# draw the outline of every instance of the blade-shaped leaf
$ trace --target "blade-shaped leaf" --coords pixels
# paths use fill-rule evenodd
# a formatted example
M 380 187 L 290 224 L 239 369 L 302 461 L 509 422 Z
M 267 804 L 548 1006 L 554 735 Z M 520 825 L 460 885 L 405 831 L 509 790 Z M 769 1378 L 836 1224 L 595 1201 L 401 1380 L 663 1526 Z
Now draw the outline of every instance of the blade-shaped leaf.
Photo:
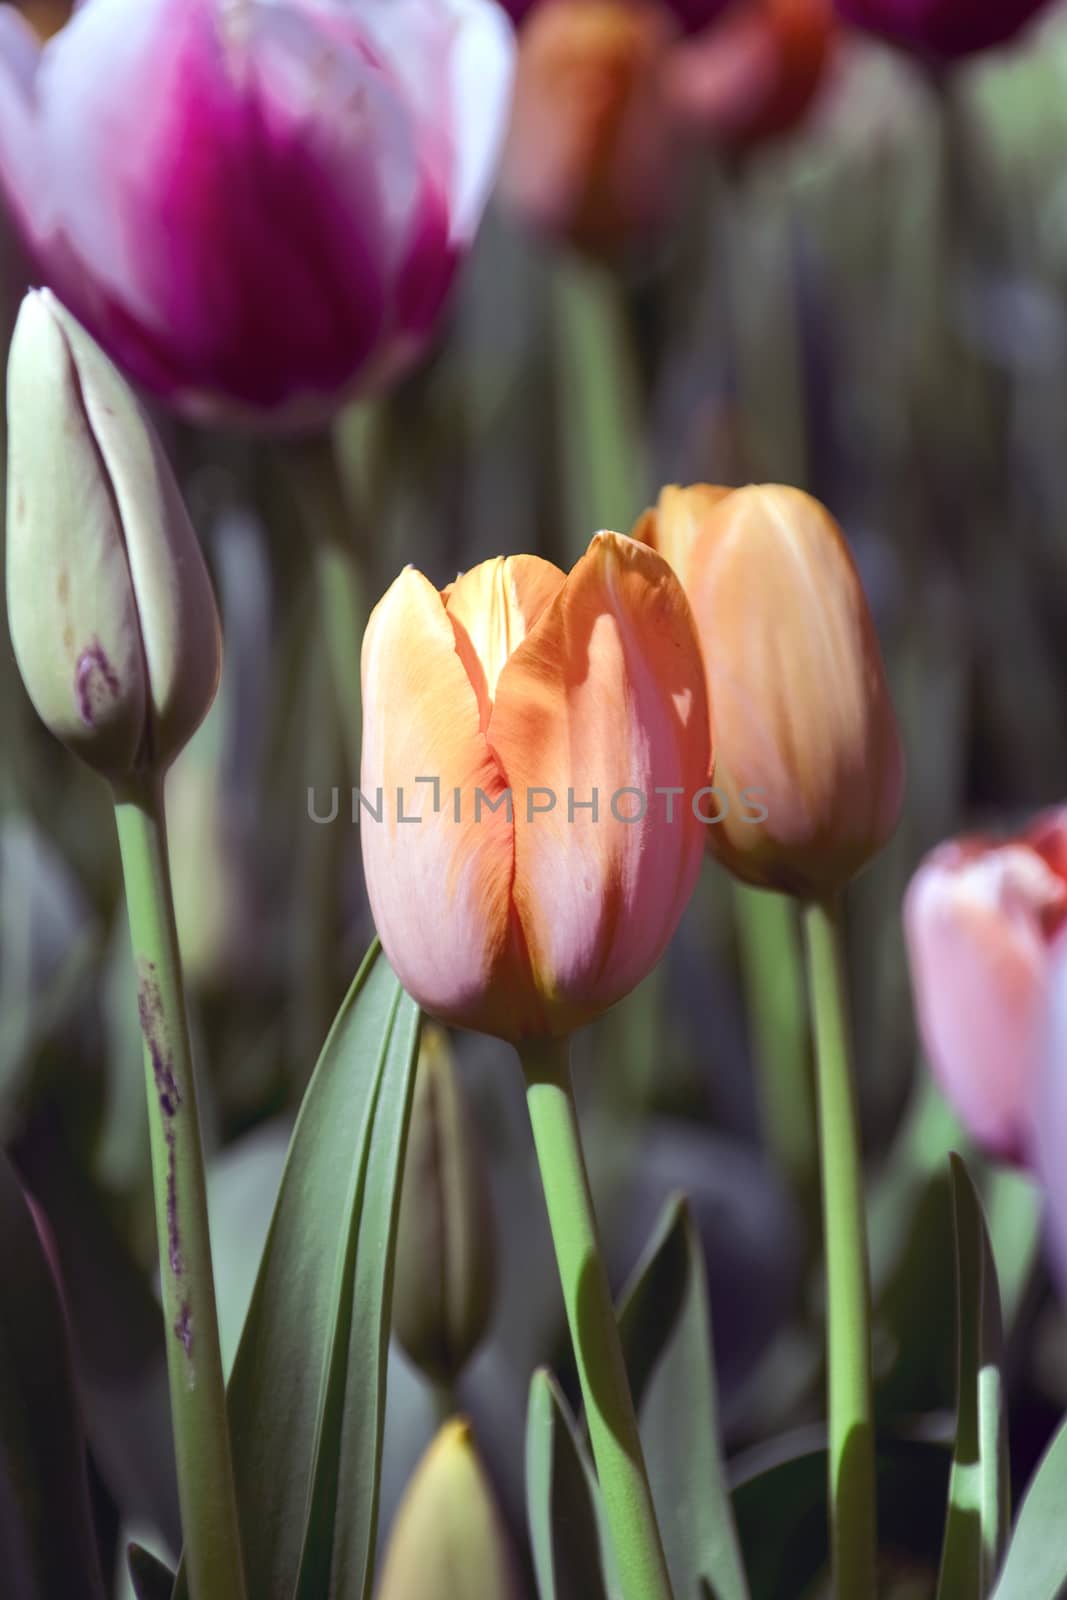
M 419 1015 L 375 943 L 365 960 L 331 1030 L 302 1103 L 228 1392 L 235 1472 L 249 1595 L 344 1600 L 369 1594 L 373 1573 L 395 1226 L 418 1039 Z M 176 1600 L 185 1590 L 183 1572 L 176 1587 Z
M 130 1578 L 137 1600 L 170 1600 L 174 1582 L 174 1575 L 165 1563 L 137 1543 L 131 1542 L 127 1548 L 127 1559 Z
M 999 1579 L 993 1592 L 993 1600 L 1062 1600 L 1067 1594 L 1067 1543 L 1063 1535 L 1064 1508 L 1067 1504 L 1067 1424 L 1066 1420 L 1060 1427 L 1034 1472 L 1020 1507 Z
M 756 1448 L 746 1462 L 737 1463 L 733 1501 L 753 1600 L 776 1600 L 803 1593 L 828 1566 L 827 1465 L 824 1428 L 811 1428 Z M 926 1440 L 880 1438 L 877 1450 L 878 1527 L 882 1552 L 894 1550 L 905 1565 L 928 1572 L 931 1588 L 939 1559 L 950 1456 L 946 1446 Z
M 94 1536 L 87 1483 L 85 1443 L 65 1317 L 59 1289 L 26 1197 L 7 1158 L 0 1152 L 0 1503 L 0 1565 L 4 1592 L 26 1600 L 104 1600 L 104 1588 Z
M 550 1373 L 540 1368 L 531 1380 L 526 1435 L 526 1499 L 532 1555 L 540 1600 L 607 1600 L 601 1553 L 601 1522 L 598 1487 L 565 1399 Z
M 981 1205 L 962 1159 L 954 1154 L 950 1156 L 956 1249 L 958 1356 L 958 1396 L 956 1437 L 950 1478 L 948 1512 L 938 1594 L 940 1600 L 985 1600 L 995 1576 L 1009 1524 L 1009 1487 L 1005 1406 L 1001 1368 L 1003 1339 L 996 1271 Z
M 724 1476 L 719 1435 L 717 1390 L 705 1266 L 701 1247 L 684 1198 L 675 1195 L 669 1202 L 622 1298 L 619 1321 L 649 1474 L 673 1586 L 679 1596 L 697 1595 L 703 1582 L 718 1600 L 746 1600 L 749 1592 Z

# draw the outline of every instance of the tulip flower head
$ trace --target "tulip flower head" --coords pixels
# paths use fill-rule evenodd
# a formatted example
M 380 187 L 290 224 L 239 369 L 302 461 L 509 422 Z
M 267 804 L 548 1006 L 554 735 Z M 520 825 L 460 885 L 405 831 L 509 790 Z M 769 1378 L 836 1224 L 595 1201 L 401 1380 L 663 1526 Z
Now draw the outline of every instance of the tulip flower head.
M 823 84 L 832 61 L 837 32 L 832 0 L 734 0 L 717 20 L 677 48 L 669 65 L 667 91 L 671 109 L 686 125 L 736 154 L 790 130 L 803 118 Z
M 1053 944 L 1067 923 L 1067 807 L 1042 816 L 1022 834 L 1006 839 L 970 838 L 943 844 L 925 859 L 908 888 L 904 916 L 913 991 L 924 1049 L 943 1091 L 975 1142 L 995 1158 L 1027 1164 L 1033 1155 L 1042 1036 L 1047 1012 Z
M 593 255 L 610 255 L 633 237 L 649 234 L 670 212 L 679 159 L 679 141 L 663 99 L 663 67 L 677 28 L 669 12 L 655 0 L 544 0 L 529 16 L 521 35 L 512 119 L 502 170 L 501 189 L 506 204 L 530 229 L 554 239 L 564 240 Z
M 521 556 L 484 562 L 441 592 L 412 567 L 401 573 L 372 614 L 363 646 L 364 732 L 361 791 L 364 808 L 380 804 L 381 820 L 364 812 L 360 836 L 371 907 L 388 958 L 406 988 L 433 1016 L 513 1041 L 567 1034 L 620 999 L 653 968 L 675 929 L 698 874 L 705 830 L 691 801 L 709 781 L 710 743 L 701 658 L 688 603 L 668 564 L 636 541 L 605 532 L 568 575 L 537 557 Z
M 801 491 L 773 484 L 727 491 L 702 484 L 689 490 L 666 489 L 657 510 L 641 519 L 634 532 L 671 558 L 689 594 L 704 655 L 716 753 L 716 786 L 727 799 L 722 824 L 707 830 L 709 847 L 742 880 L 813 900 L 833 895 L 867 864 L 892 834 L 902 806 L 904 761 L 876 634 L 858 574 L 840 529 L 820 503 Z
M 84 331 L 47 290 L 26 296 L 12 340 L 8 374 L 9 461 L 6 578 L 9 623 L 14 652 L 29 695 L 46 726 L 85 761 L 111 779 L 147 766 L 163 771 L 188 741 L 215 698 L 221 659 L 220 625 L 209 578 L 178 487 L 157 436 L 124 380 Z
M 383 381 L 423 348 L 484 209 L 505 124 L 513 61 L 510 25 L 493 0 L 92 0 L 44 48 L 18 13 L 0 7 L 0 182 L 42 276 L 126 373 L 186 414 L 300 427 L 322 422 L 357 388 Z
M 1054 939 L 1049 952 L 1047 997 L 1041 1031 L 1040 1056 L 1035 1137 L 1035 1170 L 1045 1192 L 1047 1229 L 1051 1260 L 1059 1282 L 1061 1295 L 1067 1296 L 1067 1169 L 1063 1157 L 1067 1128 L 1067 929 L 1065 925 Z
M 948 62 L 1007 43 L 1048 5 L 1048 0 L 834 0 L 841 17 L 935 63 Z

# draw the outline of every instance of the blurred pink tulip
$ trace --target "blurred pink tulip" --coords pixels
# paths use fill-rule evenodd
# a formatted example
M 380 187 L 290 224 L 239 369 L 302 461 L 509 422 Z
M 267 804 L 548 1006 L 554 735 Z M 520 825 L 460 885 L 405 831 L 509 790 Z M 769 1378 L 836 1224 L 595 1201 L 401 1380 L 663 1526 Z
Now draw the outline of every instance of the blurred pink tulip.
M 1001 841 L 978 838 L 946 843 L 927 856 L 912 881 L 905 902 L 905 925 L 913 987 L 921 1035 L 931 1066 L 952 1106 L 977 1144 L 995 1157 L 1026 1165 L 1033 1161 L 1041 1048 L 1055 936 L 1067 923 L 1067 809 L 1042 814 L 1023 834 Z
M 126 372 L 186 414 L 308 427 L 326 419 L 353 390 L 381 382 L 423 348 L 484 208 L 505 126 L 513 64 L 512 29 L 494 0 L 88 0 L 45 47 L 13 8 L 0 7 L 0 182 L 41 275 Z
M 1049 0 L 835 0 L 842 18 L 933 61 L 948 61 L 1006 43 L 1049 4 Z
M 1046 1196 L 1049 1255 L 1063 1295 L 1067 1298 L 1067 1164 L 1064 1160 L 1064 1151 L 1067 1146 L 1067 930 L 1066 926 L 1055 940 L 1050 956 L 1050 973 L 1041 1049 L 1042 1058 L 1036 1133 L 1036 1169 Z

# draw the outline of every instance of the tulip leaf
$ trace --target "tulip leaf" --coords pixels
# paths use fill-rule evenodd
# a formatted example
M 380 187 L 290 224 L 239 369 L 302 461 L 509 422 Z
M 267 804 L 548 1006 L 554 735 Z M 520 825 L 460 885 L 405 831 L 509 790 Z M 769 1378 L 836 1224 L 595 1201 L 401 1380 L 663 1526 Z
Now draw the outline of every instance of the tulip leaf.
M 776 1600 L 804 1593 L 829 1566 L 825 1429 L 816 1426 L 757 1447 L 746 1462 L 738 1462 L 732 1497 L 753 1600 Z M 879 1540 L 885 1565 L 890 1553 L 913 1578 L 917 1568 L 929 1576 L 931 1591 L 941 1547 L 950 1457 L 945 1445 L 924 1439 L 879 1438 L 876 1457 Z
M 719 1433 L 717 1391 L 705 1262 L 685 1198 L 674 1196 L 669 1201 L 622 1298 L 619 1322 L 650 1478 L 674 1591 L 681 1596 L 700 1594 L 702 1583 L 719 1600 L 746 1600 L 749 1592 L 724 1476 Z
M 4 1592 L 24 1600 L 104 1600 L 105 1593 L 94 1534 L 86 1468 L 86 1449 L 65 1314 L 59 1288 L 26 1197 L 7 1158 L 0 1152 L 0 1401 L 0 1564 Z
M 980 1201 L 960 1156 L 950 1155 L 956 1248 L 958 1379 L 957 1428 L 949 1486 L 948 1511 L 937 1600 L 985 1600 L 994 1581 L 1009 1523 L 1009 1475 L 1002 1361 L 1003 1339 L 997 1275 Z
M 1060 1600 L 1067 1595 L 1067 1546 L 1063 1534 L 1064 1507 L 1067 1503 L 1067 1423 L 1065 1419 L 1034 1472 L 1020 1506 L 1016 1522 L 992 1600 Z
M 164 1562 L 135 1542 L 131 1542 L 127 1548 L 127 1561 L 131 1583 L 137 1600 L 170 1600 L 174 1583 L 174 1576 Z
M 367 956 L 331 1029 L 300 1109 L 228 1393 L 236 1481 L 249 1595 L 349 1600 L 370 1594 L 375 1547 L 395 1231 L 419 1030 L 419 1009 L 405 994 L 376 943 Z
M 551 1374 L 540 1368 L 531 1380 L 526 1433 L 526 1501 L 533 1562 L 540 1600 L 608 1600 L 602 1560 L 602 1526 L 599 1489 L 575 1423 L 563 1395 Z

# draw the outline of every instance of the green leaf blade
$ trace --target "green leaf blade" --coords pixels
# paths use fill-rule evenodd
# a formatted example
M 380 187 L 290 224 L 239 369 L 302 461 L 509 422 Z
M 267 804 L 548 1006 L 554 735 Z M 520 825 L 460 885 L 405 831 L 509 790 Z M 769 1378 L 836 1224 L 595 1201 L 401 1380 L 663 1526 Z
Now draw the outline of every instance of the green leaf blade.
M 998 1568 L 1009 1525 L 1007 1433 L 1002 1369 L 1003 1335 L 996 1269 L 980 1200 L 960 1156 L 950 1155 L 957 1277 L 958 1383 L 957 1429 L 949 1486 L 949 1502 L 937 1600 L 987 1600 Z
M 719 1430 L 717 1390 L 705 1264 L 686 1201 L 680 1195 L 670 1199 L 622 1298 L 619 1323 L 653 1493 L 674 1591 L 679 1595 L 700 1595 L 702 1586 L 719 1600 L 748 1600 L 749 1592 L 723 1467 Z
M 85 1441 L 64 1309 L 59 1289 L 26 1197 L 6 1156 L 0 1151 L 0 1394 L 0 1566 L 4 1591 L 25 1600 L 104 1600 L 104 1589 L 93 1527 L 88 1488 Z
M 528 1523 L 539 1600 L 609 1600 L 602 1567 L 601 1516 L 597 1483 L 566 1402 L 553 1377 L 543 1369 L 535 1372 L 531 1382 L 526 1429 L 526 1494 Z

